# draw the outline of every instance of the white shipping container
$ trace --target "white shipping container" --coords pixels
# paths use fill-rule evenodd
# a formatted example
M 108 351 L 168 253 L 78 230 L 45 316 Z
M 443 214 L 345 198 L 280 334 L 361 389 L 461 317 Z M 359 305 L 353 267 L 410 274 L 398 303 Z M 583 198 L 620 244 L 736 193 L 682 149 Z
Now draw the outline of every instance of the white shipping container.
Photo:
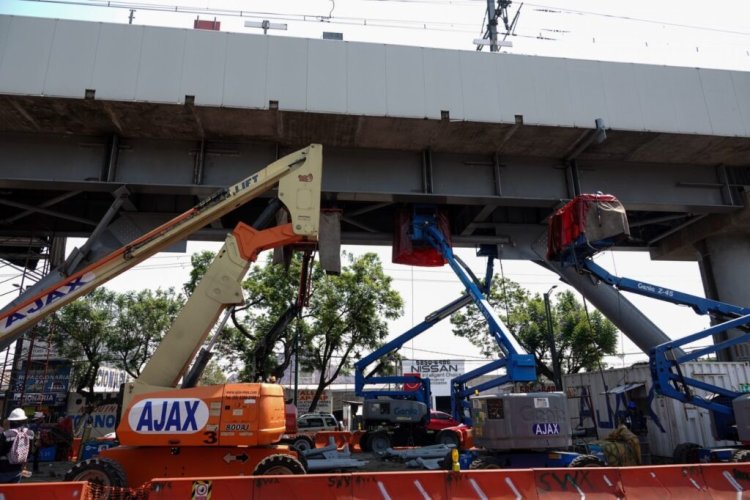
M 656 395 L 650 403 L 647 398 L 652 385 L 648 364 L 639 364 L 628 368 L 604 370 L 600 372 L 571 374 L 563 376 L 563 384 L 567 394 L 572 427 L 592 427 L 595 420 L 599 438 L 603 438 L 616 427 L 616 413 L 625 408 L 627 401 L 634 400 L 643 408 L 649 407 L 664 428 L 663 432 L 651 416 L 647 414 L 648 442 L 652 456 L 671 457 L 674 449 L 679 443 L 692 442 L 708 447 L 734 445 L 738 443 L 727 441 L 716 441 L 713 436 L 709 411 L 691 404 L 685 404 L 668 397 Z M 750 392 L 750 362 L 688 362 L 682 366 L 684 375 L 710 384 L 740 392 Z M 697 396 L 706 396 L 705 391 L 693 390 Z M 594 412 L 588 411 L 591 406 Z

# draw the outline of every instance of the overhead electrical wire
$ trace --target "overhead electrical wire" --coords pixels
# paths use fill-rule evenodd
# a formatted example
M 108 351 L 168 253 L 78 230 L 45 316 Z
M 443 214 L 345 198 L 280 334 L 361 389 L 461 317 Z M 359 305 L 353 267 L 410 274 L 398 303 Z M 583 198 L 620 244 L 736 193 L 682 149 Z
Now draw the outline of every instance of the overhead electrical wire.
M 614 14 L 569 8 L 569 7 L 554 6 L 542 4 L 529 3 L 524 1 L 524 5 L 548 10 L 542 12 L 557 13 L 567 13 L 594 16 L 633 22 L 638 22 L 696 30 L 716 32 L 749 36 L 750 32 L 681 23 L 623 15 Z M 442 1 L 438 0 L 361 0 L 368 2 L 395 3 L 432 4 L 447 5 L 468 5 L 481 3 L 485 4 L 487 0 L 455 0 L 457 1 L 446 0 Z
M 260 18 L 272 20 L 323 23 L 356 26 L 401 29 L 459 32 L 474 33 L 475 29 L 468 30 L 475 24 L 434 21 L 424 22 L 398 19 L 378 18 L 332 17 L 316 14 L 292 14 L 273 12 L 204 8 L 157 4 L 147 4 L 122 1 L 96 0 L 22 0 L 27 2 L 96 7 L 103 7 L 186 14 L 248 18 Z M 445 29 L 453 27 L 465 27 L 468 29 Z
M 326 23 L 331 25 L 352 26 L 367 28 L 377 28 L 464 34 L 476 34 L 476 25 L 472 23 L 464 23 L 433 21 L 426 22 L 411 20 L 381 18 L 333 17 L 317 14 L 293 14 L 265 11 L 233 10 L 228 9 L 206 8 L 121 1 L 99 0 L 22 0 L 27 2 L 94 7 L 104 7 L 174 13 L 247 18 L 308 23 Z M 597 16 L 635 22 L 643 22 L 687 29 L 703 30 L 748 36 L 750 32 L 745 32 L 668 22 L 565 8 L 563 7 L 524 3 L 523 4 L 555 12 Z M 462 2 L 441 2 L 437 0 L 362 0 L 367 1 L 453 5 L 472 5 L 485 0 L 466 0 Z M 536 34 L 512 33 L 512 37 L 545 41 L 555 41 L 559 39 L 542 36 L 541 31 Z
M 565 7 L 551 6 L 524 2 L 525 5 L 533 7 L 555 10 L 564 13 L 569 13 L 594 16 L 622 20 L 633 22 L 638 22 L 696 30 L 716 32 L 748 36 L 750 32 L 732 30 L 703 26 L 686 24 L 652 19 L 648 19 L 628 16 L 573 9 Z

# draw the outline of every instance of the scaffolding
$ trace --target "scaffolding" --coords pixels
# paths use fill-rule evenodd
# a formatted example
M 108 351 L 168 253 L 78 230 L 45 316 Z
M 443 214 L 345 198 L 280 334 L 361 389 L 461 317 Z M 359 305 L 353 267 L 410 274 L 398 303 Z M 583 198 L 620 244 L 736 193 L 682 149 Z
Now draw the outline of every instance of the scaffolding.
M 19 339 L 0 352 L 0 394 L 4 394 L 2 415 L 6 415 L 10 410 L 8 402 L 17 400 L 19 405 L 25 407 L 33 406 L 37 410 L 41 409 L 42 401 L 27 401 L 26 388 L 30 370 L 37 369 L 43 371 L 42 380 L 46 380 L 49 373 L 50 361 L 53 355 L 50 331 L 45 339 L 38 339 L 39 332 L 38 328 L 31 328 Z M 22 252 L 0 255 L 0 297 L 9 297 L 20 296 L 28 288 L 34 285 L 50 272 L 52 265 L 49 250 L 52 246 L 31 237 Z M 15 239 L 0 242 L 0 246 L 18 248 L 22 242 Z

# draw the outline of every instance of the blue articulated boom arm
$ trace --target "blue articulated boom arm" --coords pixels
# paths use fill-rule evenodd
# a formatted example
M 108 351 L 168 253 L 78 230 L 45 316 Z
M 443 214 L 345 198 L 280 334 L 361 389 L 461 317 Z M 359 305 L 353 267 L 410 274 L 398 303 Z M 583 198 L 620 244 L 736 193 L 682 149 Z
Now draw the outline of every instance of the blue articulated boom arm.
M 679 348 L 734 328 L 746 328 L 750 326 L 750 308 L 742 307 L 696 296 L 635 280 L 614 276 L 589 258 L 579 261 L 580 269 L 589 273 L 597 279 L 622 290 L 675 304 L 690 306 L 697 314 L 708 315 L 725 321 L 705 330 L 680 339 L 664 343 L 651 350 L 650 357 L 650 366 L 652 378 L 657 392 L 663 395 L 726 415 L 732 415 L 733 411 L 730 400 L 738 397 L 741 393 L 703 382 L 683 375 L 680 368 L 682 364 L 742 343 L 750 341 L 750 333 L 740 336 L 684 354 L 680 354 Z M 703 398 L 692 393 L 690 388 L 700 389 L 725 397 L 714 400 Z
M 372 375 L 379 370 L 377 366 L 370 374 L 365 375 L 364 371 L 368 366 L 400 348 L 414 338 L 472 302 L 474 297 L 466 294 L 428 315 L 422 322 L 355 363 L 355 392 L 357 396 L 367 398 L 382 396 L 410 399 L 421 401 L 431 408 L 430 379 L 411 376 L 388 376 L 378 377 Z M 419 389 L 415 391 L 383 390 L 366 390 L 365 386 L 375 384 L 419 384 Z M 493 264 L 494 256 L 489 256 L 484 287 L 486 291 L 490 289 L 493 272 Z
M 469 407 L 468 397 L 478 391 L 512 382 L 527 382 L 536 380 L 536 364 L 533 355 L 528 354 L 508 329 L 497 316 L 480 290 L 470 278 L 453 253 L 449 244 L 434 222 L 434 218 L 427 216 L 417 216 L 414 222 L 414 239 L 424 239 L 439 250 L 463 284 L 487 322 L 491 334 L 505 356 L 477 369 L 455 378 L 451 382 L 451 400 L 453 417 L 467 424 L 471 425 L 471 419 L 466 416 L 464 409 Z M 474 387 L 468 388 L 466 383 L 479 376 L 501 368 L 505 369 L 505 375 Z

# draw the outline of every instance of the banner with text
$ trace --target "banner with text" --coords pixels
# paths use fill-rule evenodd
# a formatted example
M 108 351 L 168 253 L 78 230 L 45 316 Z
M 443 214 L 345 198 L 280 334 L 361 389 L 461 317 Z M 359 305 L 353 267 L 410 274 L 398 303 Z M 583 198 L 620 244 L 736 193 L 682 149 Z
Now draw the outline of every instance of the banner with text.
M 298 391 L 297 404 L 297 410 L 299 416 L 310 412 L 310 405 L 316 391 L 307 389 L 301 389 Z M 332 413 L 332 399 L 330 390 L 324 390 L 321 395 L 318 401 L 314 412 L 328 413 Z
M 450 380 L 464 373 L 464 360 L 402 360 L 402 373 L 418 373 L 421 378 L 426 378 L 430 380 L 431 391 L 433 396 L 450 396 Z

